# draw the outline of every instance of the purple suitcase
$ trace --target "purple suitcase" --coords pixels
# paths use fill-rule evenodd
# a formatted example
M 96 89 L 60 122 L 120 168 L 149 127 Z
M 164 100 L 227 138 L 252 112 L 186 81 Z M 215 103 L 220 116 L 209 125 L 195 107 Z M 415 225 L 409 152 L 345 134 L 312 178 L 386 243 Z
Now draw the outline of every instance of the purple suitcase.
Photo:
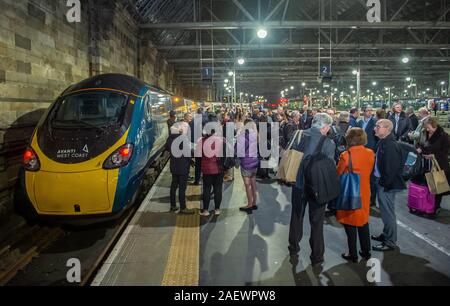
M 410 210 L 414 210 L 420 212 L 430 214 L 434 213 L 435 207 L 435 196 L 430 193 L 428 186 L 424 186 L 412 183 L 409 184 L 408 191 L 408 206 Z

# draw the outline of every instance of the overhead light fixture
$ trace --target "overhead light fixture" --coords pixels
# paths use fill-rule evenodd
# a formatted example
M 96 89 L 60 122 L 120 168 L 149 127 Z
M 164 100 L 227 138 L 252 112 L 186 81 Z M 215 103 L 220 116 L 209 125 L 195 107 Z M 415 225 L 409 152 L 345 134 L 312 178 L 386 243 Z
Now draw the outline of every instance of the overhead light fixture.
M 228 81 L 230 80 L 226 79 L 223 81 L 227 84 L 230 82 Z
M 306 83 L 304 81 L 301 85 L 303 86 L 301 87 L 305 87 L 306 85 Z
M 233 71 L 229 71 L 228 74 L 230 77 L 234 75 Z
M 441 85 L 445 85 L 445 81 L 441 81 L 440 85 L 441 83 Z
M 288 92 L 290 90 L 287 88 L 283 91 Z
M 377 82 L 373 81 L 375 82 L 372 82 L 372 85 L 375 86 L 377 85 Z
M 409 57 L 403 57 L 402 60 L 402 62 L 406 64 L 409 63 L 410 59 Z
M 268 33 L 266 29 L 262 28 L 260 28 L 257 33 L 257 36 L 261 39 L 263 39 L 267 37 Z
M 407 81 L 409 81 L 407 82 L 411 81 L 411 77 L 407 77 L 406 80 Z
M 351 89 L 354 89 L 354 86 L 352 85 L 351 84 L 349 88 Z
M 239 66 L 240 65 L 244 65 L 245 63 L 245 59 L 243 58 L 239 58 L 238 61 Z
M 291 90 L 295 90 L 293 89 L 296 87 L 292 86 L 290 88 Z
M 356 69 L 352 71 L 353 75 L 357 75 L 358 73 L 358 71 Z

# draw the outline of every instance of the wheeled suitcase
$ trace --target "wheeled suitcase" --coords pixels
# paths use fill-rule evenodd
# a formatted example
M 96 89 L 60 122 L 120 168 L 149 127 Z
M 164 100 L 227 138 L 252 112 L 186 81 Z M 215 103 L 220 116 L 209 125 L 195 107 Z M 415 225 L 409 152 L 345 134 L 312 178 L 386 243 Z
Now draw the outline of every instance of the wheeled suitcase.
M 416 212 L 429 214 L 433 214 L 435 210 L 435 195 L 431 194 L 427 186 L 416 184 L 411 182 L 408 188 L 408 206 L 411 212 Z

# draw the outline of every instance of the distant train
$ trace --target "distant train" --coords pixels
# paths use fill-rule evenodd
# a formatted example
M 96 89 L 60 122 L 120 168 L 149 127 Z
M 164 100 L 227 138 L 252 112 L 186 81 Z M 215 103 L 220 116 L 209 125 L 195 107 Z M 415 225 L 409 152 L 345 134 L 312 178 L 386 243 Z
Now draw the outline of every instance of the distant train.
M 168 134 L 167 120 L 172 109 L 180 115 L 189 110 L 195 111 L 199 106 L 192 101 L 171 95 L 167 92 L 151 86 L 133 77 L 117 74 L 104 74 L 87 79 L 66 89 L 49 108 L 37 126 L 30 144 L 23 157 L 23 171 L 19 177 L 23 198 L 21 211 L 30 216 L 46 216 L 69 217 L 108 216 L 119 212 L 134 202 L 140 189 L 146 170 L 163 152 Z

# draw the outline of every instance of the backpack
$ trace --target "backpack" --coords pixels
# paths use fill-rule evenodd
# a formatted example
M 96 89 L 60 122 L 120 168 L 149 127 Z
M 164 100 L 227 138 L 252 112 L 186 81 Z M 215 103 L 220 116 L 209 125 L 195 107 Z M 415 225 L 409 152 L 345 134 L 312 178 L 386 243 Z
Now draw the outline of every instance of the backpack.
M 337 198 L 341 194 L 340 185 L 340 181 L 335 162 L 323 153 L 322 152 L 322 147 L 327 137 L 322 137 L 314 153 L 306 157 L 306 166 L 304 174 L 305 190 L 308 197 L 320 205 L 323 205 Z
M 345 133 L 342 133 L 340 128 L 336 127 L 337 126 L 332 126 L 332 131 L 333 129 L 334 135 L 333 140 L 336 145 L 335 156 L 335 160 L 338 161 L 339 159 L 341 154 L 347 150 L 347 142 L 345 137 Z

